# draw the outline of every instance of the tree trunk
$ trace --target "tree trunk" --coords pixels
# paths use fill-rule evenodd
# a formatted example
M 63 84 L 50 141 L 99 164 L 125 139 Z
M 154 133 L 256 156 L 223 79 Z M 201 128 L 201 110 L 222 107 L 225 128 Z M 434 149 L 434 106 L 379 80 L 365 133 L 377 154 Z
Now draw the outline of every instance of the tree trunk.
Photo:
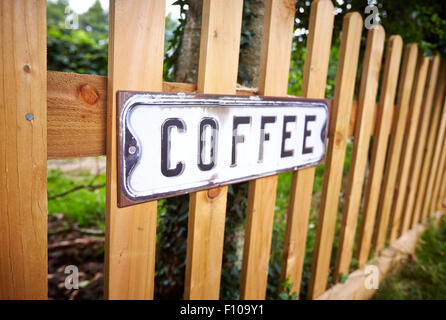
M 182 37 L 179 54 L 176 64 L 176 73 L 175 77 L 177 82 L 197 83 L 198 73 L 198 65 L 200 46 L 201 25 L 202 13 L 202 0 L 188 0 L 189 8 L 187 12 L 186 21 Z
M 247 3 L 250 12 L 253 16 L 244 28 L 246 28 L 245 32 L 249 32 L 252 36 L 252 40 L 250 44 L 243 45 L 240 52 L 239 82 L 246 86 L 254 87 L 258 87 L 258 79 L 260 63 L 260 58 L 262 39 L 262 34 L 264 14 L 264 0 L 252 0 Z

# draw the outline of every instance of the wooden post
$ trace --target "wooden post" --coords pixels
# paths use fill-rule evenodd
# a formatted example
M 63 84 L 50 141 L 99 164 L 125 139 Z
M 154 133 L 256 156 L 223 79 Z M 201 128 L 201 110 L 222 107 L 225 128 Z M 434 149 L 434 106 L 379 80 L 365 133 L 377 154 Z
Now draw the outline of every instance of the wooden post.
M 47 139 L 46 135 L 47 125 L 47 100 L 46 25 L 46 2 L 42 0 L 33 1 L 25 0 L 2 0 L 0 4 L 0 166 L 0 299 L 47 299 L 47 196 L 46 179 Z
M 344 202 L 342 217 L 340 236 L 334 275 L 334 279 L 339 279 L 340 274 L 348 274 L 349 272 L 355 238 L 358 214 L 359 213 L 368 157 L 370 141 L 370 137 L 372 133 L 372 125 L 376 102 L 376 98 L 378 86 L 385 39 L 385 32 L 383 26 L 379 25 L 368 31 L 366 50 L 363 64 L 357 116 L 355 124 L 354 143 L 353 149 L 351 157 L 351 162 Z M 325 277 L 328 277 L 329 270 L 330 252 L 327 252 L 328 256 L 326 260 L 326 270 Z M 334 218 L 332 228 L 334 234 L 335 224 L 336 220 Z M 336 213 L 332 215 L 336 218 Z
M 156 201 L 136 205 L 124 208 L 117 208 L 117 154 L 116 131 L 116 90 L 162 91 L 162 76 L 164 41 L 165 2 L 156 0 L 115 0 L 110 3 L 109 63 L 108 74 L 107 139 L 106 245 L 105 252 L 105 297 L 109 299 L 152 299 L 155 267 L 155 250 L 157 207 Z
M 334 19 L 334 8 L 332 2 L 328 0 L 315 0 L 311 5 L 309 29 L 309 35 L 307 41 L 307 51 L 304 68 L 303 80 L 302 95 L 309 98 L 323 98 L 325 95 L 325 90 L 329 59 L 332 35 L 332 30 Z M 287 224 L 299 225 L 305 232 L 302 236 L 303 241 L 293 247 L 297 249 L 302 259 L 302 264 L 305 250 L 305 243 L 306 231 L 311 205 L 312 193 L 314 180 L 315 168 L 311 167 L 293 173 L 292 182 L 290 193 L 289 213 L 292 212 L 293 217 L 288 219 Z M 287 226 L 288 231 L 286 237 L 290 237 L 295 230 Z M 301 263 L 299 260 L 296 264 L 297 268 L 301 268 Z M 291 241 L 286 239 L 285 243 Z
M 321 201 L 320 214 L 324 216 L 336 216 L 338 208 L 345 154 L 349 132 L 349 127 L 356 77 L 363 24 L 360 14 L 356 12 L 347 14 L 344 18 L 342 31 L 342 35 L 337 74 L 334 99 L 331 111 L 332 126 L 333 130 L 329 130 L 330 134 L 328 144 Z
M 374 134 L 374 140 L 370 167 L 370 171 L 364 196 L 364 210 L 356 256 L 360 267 L 364 265 L 368 260 L 375 220 L 382 180 L 390 131 L 392 123 L 392 119 L 394 108 L 394 104 L 403 44 L 401 36 L 390 36 L 387 46 L 386 59 L 384 69 L 383 80 L 381 88 L 381 93 L 376 126 Z
M 383 248 L 385 243 L 392 202 L 394 198 L 394 189 L 396 181 L 399 164 L 401 149 L 402 151 L 407 116 L 409 109 L 409 102 L 411 94 L 417 59 L 418 49 L 417 45 L 412 43 L 406 46 L 399 86 L 397 104 L 394 112 L 392 129 L 391 134 L 391 139 L 388 154 L 389 154 L 385 168 L 384 179 L 380 194 L 380 199 L 375 231 L 373 239 L 374 249 L 377 252 Z
M 227 186 L 191 194 L 190 199 L 185 286 L 185 299 L 219 299 L 226 208 Z M 203 19 L 201 35 L 198 86 L 198 91 L 203 93 L 226 94 L 235 94 L 236 86 L 243 5 L 242 0 L 223 1 L 203 0 Z
M 265 299 L 269 262 L 277 184 L 277 176 L 272 176 L 251 181 L 249 185 L 248 203 L 243 258 L 240 295 L 242 299 Z M 265 5 L 265 15 L 263 29 L 263 36 L 259 82 L 259 94 L 270 96 L 287 96 L 288 78 L 294 22 L 295 6 L 294 0 L 266 0 Z M 266 193 L 270 196 L 265 197 Z
M 423 205 L 423 210 L 421 211 L 421 215 L 422 221 L 424 221 L 431 216 L 434 212 L 431 211 L 431 204 L 435 175 L 437 174 L 437 170 L 439 162 L 441 148 L 442 146 L 441 142 L 444 138 L 446 133 L 446 100 L 444 96 L 440 98 L 443 101 L 441 110 L 442 108 L 441 119 L 435 137 L 434 151 L 432 159 L 431 168 L 429 174 Z
M 410 110 L 406 125 L 405 141 L 402 150 L 401 154 L 398 174 L 394 192 L 395 198 L 393 202 L 391 213 L 391 218 L 389 222 L 389 242 L 391 243 L 397 239 L 398 234 L 401 223 L 402 209 L 407 196 L 407 186 L 413 154 L 413 149 L 416 136 L 418 132 L 419 117 L 421 112 L 421 108 L 422 102 L 425 103 L 422 99 L 424 94 L 429 61 L 429 57 L 422 57 L 419 63 L 417 73 L 412 92 Z
M 442 184 L 443 179 L 446 179 L 445 168 L 446 170 L 446 137 L 443 142 L 438 142 L 443 144 L 442 145 L 442 150 L 440 154 L 438 172 L 435 178 L 434 188 L 432 200 L 431 205 L 431 211 L 436 212 L 434 211 L 441 210 L 442 210 L 442 204 L 440 200 L 441 196 Z
M 416 193 L 419 187 L 420 174 L 423 162 L 429 127 L 431 119 L 434 94 L 436 87 L 440 62 L 440 58 L 437 54 L 430 63 L 430 68 L 428 74 L 429 80 L 427 81 L 425 94 L 423 98 L 424 107 L 421 113 L 419 126 L 417 129 L 416 142 L 414 148 L 415 157 L 413 159 L 410 171 L 410 176 L 407 188 L 407 197 L 404 204 L 402 224 L 398 235 L 401 235 L 408 231 L 412 216 Z M 406 159 L 406 161 L 411 161 L 412 155 L 409 155 Z
M 444 80 L 446 76 L 446 63 L 444 60 L 441 66 L 439 79 L 435 93 L 431 122 L 429 128 L 429 133 L 425 151 L 424 164 L 421 172 L 420 181 L 416 196 L 415 207 L 411 224 L 412 228 L 417 225 L 420 221 L 424 221 L 424 217 L 422 215 L 424 204 L 424 199 L 428 183 L 428 179 L 431 167 L 435 145 L 436 136 L 440 122 L 442 106 L 446 87 L 446 81 Z

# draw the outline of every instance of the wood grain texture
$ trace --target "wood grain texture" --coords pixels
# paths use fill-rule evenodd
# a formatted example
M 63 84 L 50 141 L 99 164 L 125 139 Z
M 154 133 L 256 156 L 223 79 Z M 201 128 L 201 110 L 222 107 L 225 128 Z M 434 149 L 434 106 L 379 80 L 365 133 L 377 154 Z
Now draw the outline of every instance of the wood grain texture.
M 416 195 L 415 206 L 411 223 L 412 228 L 420 222 L 423 218 L 422 213 L 424 205 L 424 199 L 428 182 L 429 174 L 432 167 L 432 163 L 436 137 L 440 122 L 443 99 L 446 88 L 446 62 L 442 61 L 439 79 L 435 93 L 434 102 L 427 143 L 425 149 L 425 156 L 423 160 L 423 165 L 420 176 L 420 181 Z
M 446 209 L 446 168 L 443 173 L 443 176 L 441 182 L 438 196 L 437 200 L 437 204 L 440 209 L 441 210 L 442 210 Z M 445 148 L 445 153 L 446 151 L 446 146 Z
M 48 76 L 48 159 L 93 156 L 104 155 L 106 151 L 106 123 L 107 101 L 107 84 L 106 77 L 93 75 L 86 75 L 49 71 Z
M 219 188 L 202 191 L 191 194 L 189 212 L 185 286 L 185 299 L 218 299 L 220 291 L 221 269 L 223 249 L 227 191 L 227 186 Z M 203 0 L 203 8 L 198 79 L 198 91 L 202 93 L 227 94 L 235 94 L 236 86 L 241 28 L 243 0 L 235 0 L 227 2 L 221 1 Z
M 414 147 L 414 151 L 415 157 L 407 157 L 405 161 L 412 161 L 410 172 L 410 176 L 407 183 L 407 191 L 403 191 L 403 193 L 407 192 L 407 196 L 404 202 L 403 217 L 398 235 L 401 235 L 408 231 L 412 216 L 416 193 L 419 185 L 420 172 L 423 164 L 423 160 L 425 152 L 425 146 L 427 142 L 427 138 L 432 112 L 433 100 L 436 87 L 440 62 L 440 58 L 438 54 L 432 60 L 429 67 L 428 75 L 428 79 L 423 100 L 423 104 L 420 116 L 419 124 L 417 129 L 416 140 Z
M 320 215 L 331 217 L 336 217 L 338 208 L 345 154 L 347 144 L 351 110 L 356 78 L 357 69 L 363 22 L 360 14 L 356 12 L 345 15 L 343 23 L 342 35 L 335 90 L 334 100 L 331 111 L 331 115 L 333 131 L 329 136 L 324 175 L 324 181 L 322 191 L 320 211 Z
M 393 112 L 400 65 L 402 53 L 403 42 L 401 37 L 397 35 L 389 38 L 387 46 L 383 77 L 376 127 L 374 133 L 374 141 L 372 151 L 369 176 L 364 195 L 364 205 L 363 216 L 358 241 L 356 256 L 360 267 L 364 266 L 368 259 L 370 250 L 376 215 L 384 170 L 390 130 L 391 130 Z
M 164 39 L 164 27 L 165 5 L 164 1 L 150 0 L 116 0 L 110 2 L 110 17 L 108 82 L 107 155 L 106 221 L 105 274 L 105 297 L 109 299 L 152 299 L 155 267 L 155 250 L 157 205 L 156 201 L 136 205 L 124 208 L 117 208 L 117 167 L 116 118 L 116 90 L 162 91 L 162 78 Z
M 432 195 L 434 184 L 436 174 L 437 176 L 437 171 L 439 163 L 441 149 L 442 145 L 440 142 L 444 139 L 446 132 L 446 98 L 442 97 L 443 102 L 441 118 L 437 133 L 435 137 L 434 151 L 432 159 L 431 168 L 429 173 L 425 195 L 423 204 L 423 208 L 421 214 L 422 221 L 424 221 L 428 218 L 434 213 L 431 209 L 431 205 Z
M 443 142 L 442 149 L 440 155 L 439 163 L 438 172 L 435 178 L 434 188 L 432 200 L 431 205 L 431 211 L 443 210 L 442 202 L 443 188 L 443 182 L 446 178 L 446 136 Z
M 46 86 L 46 2 L 42 0 L 5 0 L 0 2 L 0 205 L 0 299 L 47 299 L 47 291 L 47 222 L 46 151 L 47 146 L 46 131 L 47 127 Z M 33 115 L 33 120 L 27 120 L 25 115 Z
M 406 45 L 399 86 L 398 93 L 397 104 L 394 113 L 393 119 L 394 123 L 391 131 L 390 144 L 388 152 L 388 157 L 386 164 L 383 183 L 380 194 L 379 206 L 375 230 L 373 238 L 373 247 L 376 252 L 380 251 L 384 246 L 386 238 L 392 203 L 394 196 L 394 191 L 399 165 L 400 155 L 404 142 L 405 129 L 413 83 L 417 60 L 418 48 L 416 44 L 411 43 Z
M 360 13 L 348 13 L 343 20 L 342 35 L 336 82 L 334 99 L 331 109 L 331 125 L 333 129 L 329 133 L 328 148 L 327 152 L 324 176 L 324 185 L 322 193 L 321 208 L 320 210 L 325 212 L 337 210 L 342 177 L 342 173 L 347 142 L 352 104 L 357 68 L 362 30 L 362 19 Z M 305 243 L 305 238 L 301 239 L 302 235 L 306 235 L 306 224 L 301 223 L 293 213 L 297 212 L 297 208 L 289 206 L 288 218 L 282 263 L 282 283 L 288 276 L 293 286 L 293 291 L 299 292 L 299 286 L 301 277 L 304 254 L 301 243 Z M 296 191 L 291 189 L 292 195 Z
M 432 193 L 431 207 L 430 209 L 432 213 L 438 210 L 442 210 L 442 207 L 439 202 L 439 197 L 441 182 L 443 178 L 446 167 L 446 136 L 443 141 L 437 140 L 436 144 L 439 144 L 441 149 L 439 159 L 437 172 L 434 177 L 435 181 L 434 181 Z M 441 81 L 445 81 L 445 79 L 438 79 Z M 443 109 L 443 112 L 446 112 L 446 109 Z
M 335 279 L 339 279 L 341 274 L 348 274 L 352 257 L 358 217 L 367 165 L 371 133 L 372 133 L 372 121 L 374 113 L 384 47 L 385 35 L 384 27 L 380 25 L 373 28 L 368 31 L 366 48 L 362 69 L 361 82 L 359 94 L 359 106 L 354 137 L 354 143 L 351 157 L 351 161 L 345 194 L 342 215 L 341 228 L 339 236 L 339 243 L 334 273 Z M 326 260 L 326 275 L 328 278 L 330 250 L 326 252 L 328 256 Z M 331 227 L 334 235 L 336 220 L 334 217 Z M 343 168 L 344 160 L 340 161 L 341 168 Z M 336 212 L 332 216 L 336 217 Z
M 311 6 L 309 26 L 309 33 L 307 41 L 307 51 L 304 68 L 302 91 L 304 97 L 311 98 L 324 98 L 325 90 L 328 69 L 329 55 L 332 36 L 332 30 L 334 19 L 334 8 L 332 2 L 327 0 L 317 0 L 312 2 Z M 306 230 L 311 206 L 312 192 L 314 180 L 315 168 L 314 167 L 293 172 L 288 214 L 287 230 L 292 231 L 288 224 L 300 225 L 304 232 L 299 236 L 298 243 L 294 246 L 296 256 L 302 257 L 302 261 L 296 261 L 296 269 L 295 274 L 301 273 L 303 258 L 305 252 Z M 293 283 L 295 289 L 300 287 L 300 279 L 295 280 L 299 283 Z M 288 232 L 285 237 L 289 238 L 292 232 Z M 294 237 L 294 241 L 298 240 Z
M 242 267 L 240 293 L 241 299 L 265 299 L 268 275 L 270 251 L 273 227 L 275 203 L 276 199 L 277 176 L 272 176 L 250 181 L 249 186 L 249 191 Z M 259 77 L 259 94 L 270 96 L 287 96 L 288 79 L 294 23 L 295 5 L 294 0 L 265 0 L 264 18 Z
M 442 149 L 441 149 L 439 162 L 437 174 L 435 178 L 433 193 L 431 204 L 431 211 L 434 212 L 439 210 L 443 210 L 442 205 L 440 201 L 441 187 L 443 179 L 445 179 L 446 159 L 446 138 L 445 138 L 442 145 Z
M 423 57 L 419 63 L 417 73 L 413 87 L 409 114 L 406 125 L 405 134 L 405 142 L 401 152 L 399 168 L 396 182 L 394 192 L 395 197 L 392 204 L 391 217 L 389 221 L 389 242 L 391 243 L 396 240 L 401 223 L 402 209 L 408 193 L 407 190 L 407 186 L 413 154 L 413 149 L 416 136 L 418 132 L 419 117 L 421 112 L 421 105 L 425 90 L 426 78 L 429 65 L 429 57 Z

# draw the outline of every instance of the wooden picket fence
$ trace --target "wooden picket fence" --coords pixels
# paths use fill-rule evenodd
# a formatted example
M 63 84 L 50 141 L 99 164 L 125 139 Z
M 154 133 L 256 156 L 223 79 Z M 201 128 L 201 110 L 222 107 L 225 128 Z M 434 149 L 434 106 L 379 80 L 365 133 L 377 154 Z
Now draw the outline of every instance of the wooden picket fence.
M 109 62 L 108 77 L 46 71 L 46 0 L 1 0 L 0 6 L 0 298 L 47 298 L 47 202 L 46 173 L 47 159 L 107 155 L 107 169 L 105 294 L 107 299 L 152 299 L 154 290 L 157 201 L 124 208 L 117 208 L 116 90 L 194 92 L 221 94 L 253 94 L 252 90 L 236 90 L 243 0 L 204 0 L 198 84 L 162 83 L 165 2 L 157 0 L 112 0 L 110 4 Z M 423 56 L 416 44 L 405 44 L 398 34 L 387 38 L 381 25 L 366 31 L 360 13 L 349 13 L 344 16 L 335 92 L 330 112 L 330 130 L 308 298 L 316 298 L 326 291 L 340 197 L 343 167 L 348 139 L 353 138 L 353 149 L 347 185 L 342 192 L 344 200 L 338 250 L 333 275 L 335 279 L 348 272 L 357 240 L 355 256 L 361 268 L 367 263 L 371 251 L 377 252 L 418 224 L 424 222 L 446 202 L 446 121 L 445 92 L 446 63 L 436 56 L 431 59 Z M 219 299 L 227 192 L 227 186 L 190 194 L 185 289 L 185 299 Z M 240 291 L 241 299 L 265 299 L 277 183 L 277 175 L 250 181 Z M 258 95 L 286 96 L 296 0 L 266 0 Z M 303 266 L 315 171 L 313 167 L 293 172 L 290 194 L 282 267 L 282 280 L 289 278 L 295 292 L 299 292 Z M 303 80 L 302 96 L 309 98 L 324 98 L 334 19 L 334 7 L 330 0 L 316 0 L 312 3 Z M 353 103 L 361 39 L 365 31 L 367 38 L 357 101 Z M 356 232 L 360 210 L 362 215 L 359 236 Z M 380 100 L 375 103 L 380 82 Z

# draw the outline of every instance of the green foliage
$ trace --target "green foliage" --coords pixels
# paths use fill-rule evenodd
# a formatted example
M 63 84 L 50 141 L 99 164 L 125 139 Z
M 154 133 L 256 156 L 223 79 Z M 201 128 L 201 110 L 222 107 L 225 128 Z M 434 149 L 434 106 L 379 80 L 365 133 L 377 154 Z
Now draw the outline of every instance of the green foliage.
M 78 222 L 80 226 L 98 226 L 104 230 L 105 208 L 105 187 L 98 188 L 94 190 L 83 188 L 63 196 L 52 199 L 55 195 L 63 193 L 72 189 L 77 186 L 84 185 L 105 185 L 105 174 L 95 176 L 89 171 L 76 171 L 69 173 L 64 173 L 62 170 L 48 170 L 47 182 L 48 198 L 49 196 L 48 207 L 48 214 L 63 213 L 67 218 Z
M 378 292 L 374 298 L 385 300 L 442 300 L 446 299 L 446 218 L 443 216 L 438 228 L 435 228 L 431 220 L 429 230 L 424 232 L 417 246 L 416 254 L 398 273 L 387 276 L 382 283 Z
M 164 81 L 175 81 L 176 67 L 176 62 L 179 56 L 182 38 L 186 22 L 188 0 L 176 0 L 172 5 L 180 6 L 180 17 L 175 25 L 169 22 L 165 26 L 176 27 L 169 32 L 169 37 L 166 36 L 165 51 L 164 57 L 163 72 L 163 77 Z
M 62 30 L 50 27 L 47 32 L 48 68 L 51 70 L 89 74 L 107 75 L 107 62 L 108 58 L 107 41 L 96 41 L 89 33 L 82 29 L 76 30 Z
M 58 0 L 57 2 L 47 1 L 47 49 L 48 69 L 58 71 L 91 74 L 107 75 L 108 49 L 108 13 L 103 10 L 98 0 L 86 13 L 79 15 L 79 29 L 66 29 L 65 24 L 66 9 L 68 5 L 67 0 Z
M 92 38 L 99 39 L 107 38 L 108 32 L 108 12 L 104 11 L 101 5 L 99 0 L 96 0 L 94 4 L 91 6 L 87 12 L 79 16 L 79 28 L 88 32 L 92 34 Z
M 291 283 L 289 278 L 287 278 L 281 285 L 282 290 L 279 295 L 278 298 L 278 299 L 283 300 L 295 300 L 298 298 L 298 294 L 296 292 L 292 292 L 292 290 L 293 284 Z
M 186 254 L 187 242 L 187 234 L 188 212 L 189 206 L 188 195 L 162 200 L 158 202 L 157 240 L 155 274 L 155 299 L 180 299 L 183 297 Z

